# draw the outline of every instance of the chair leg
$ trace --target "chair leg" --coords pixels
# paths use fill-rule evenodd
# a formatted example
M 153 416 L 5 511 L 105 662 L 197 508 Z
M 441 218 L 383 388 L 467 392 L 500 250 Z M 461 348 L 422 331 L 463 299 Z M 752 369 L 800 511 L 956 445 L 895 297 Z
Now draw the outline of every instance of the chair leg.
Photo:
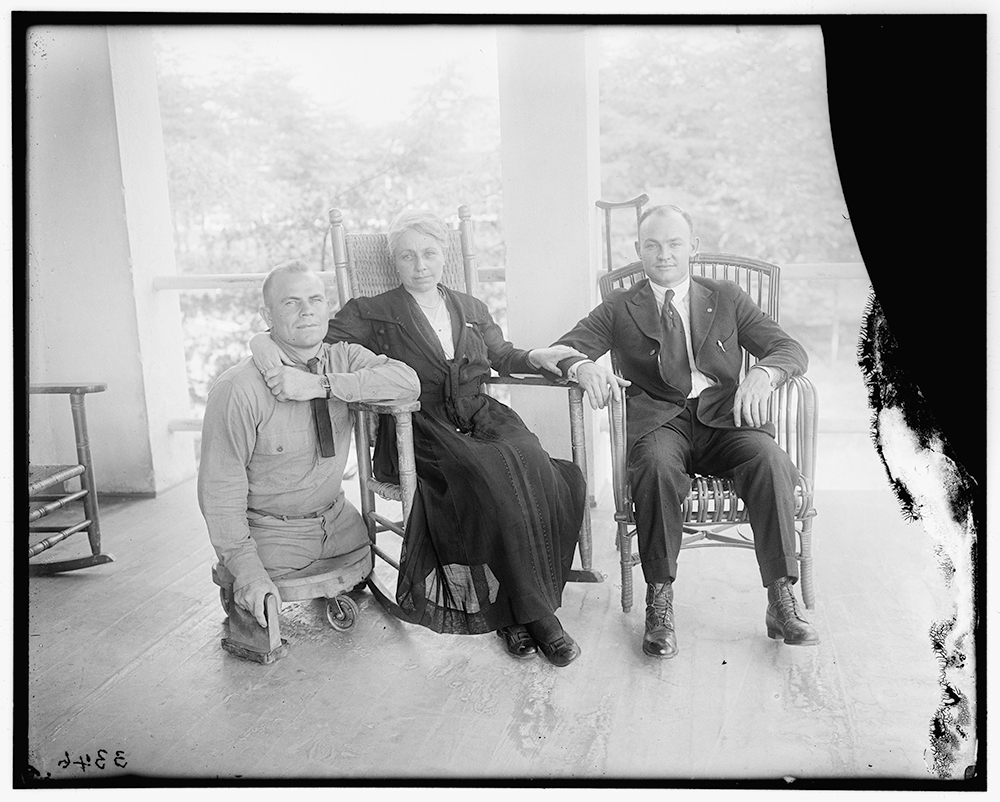
M 80 478 L 82 489 L 86 491 L 83 501 L 85 517 L 92 522 L 86 531 L 92 553 L 95 557 L 101 554 L 101 537 L 99 517 L 99 507 L 96 491 L 96 483 L 94 475 L 85 407 L 85 393 L 74 393 L 69 396 L 76 443 L 78 463 L 84 466 L 84 472 Z
M 622 606 L 623 612 L 628 613 L 631 609 L 633 601 L 633 579 L 632 572 L 634 563 L 631 551 L 631 537 L 626 523 L 618 523 L 618 542 L 620 555 L 622 586 Z
M 568 397 L 570 420 L 572 453 L 574 462 L 579 468 L 586 482 L 588 474 L 583 405 L 583 392 L 577 385 L 569 388 Z M 593 569 L 592 523 L 588 497 L 584 504 L 584 513 L 578 540 L 578 547 L 583 571 L 577 572 L 588 578 L 581 581 L 602 581 L 602 575 Z
M 358 412 L 355 421 L 355 447 L 358 465 L 358 473 L 362 518 L 368 530 L 369 538 L 372 543 L 376 543 L 376 522 L 372 517 L 375 507 L 374 493 L 369 484 L 372 473 L 371 453 L 369 447 L 368 428 L 368 412 Z
M 800 534 L 800 554 L 799 558 L 803 600 L 807 609 L 815 609 L 815 593 L 813 571 L 812 540 L 812 534 L 813 518 L 807 518 L 803 523 L 802 530 Z
M 397 437 L 398 451 L 398 467 L 401 487 L 403 492 L 401 525 L 405 532 L 413 502 L 417 485 L 415 456 L 413 448 L 413 436 L 412 415 L 408 413 L 394 413 Z M 374 497 L 372 496 L 371 503 L 374 509 Z

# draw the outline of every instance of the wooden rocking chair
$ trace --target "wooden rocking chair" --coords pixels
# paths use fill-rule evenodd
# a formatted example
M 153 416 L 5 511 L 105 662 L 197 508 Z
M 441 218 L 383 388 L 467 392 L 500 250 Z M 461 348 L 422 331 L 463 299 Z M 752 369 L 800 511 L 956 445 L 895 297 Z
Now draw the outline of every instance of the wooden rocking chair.
M 406 404 L 353 403 L 348 406 L 356 413 L 355 435 L 363 517 L 368 527 L 373 552 L 398 571 L 399 562 L 376 542 L 378 533 L 392 532 L 403 538 L 416 487 L 416 464 L 413 450 L 411 413 L 419 410 L 419 401 Z M 373 296 L 397 287 L 399 279 L 389 252 L 386 234 L 346 233 L 341 210 L 331 209 L 329 213 L 334 264 L 341 304 L 353 297 Z M 450 241 L 441 282 L 449 288 L 475 295 L 479 283 L 470 208 L 463 204 L 459 209 L 460 228 L 450 231 Z M 556 387 L 568 392 L 573 460 L 587 477 L 582 389 L 575 385 L 557 384 L 539 376 L 521 377 L 496 377 L 487 378 L 488 385 L 523 385 Z M 378 415 L 392 415 L 396 426 L 400 480 L 398 485 L 378 481 L 373 474 L 372 458 Z M 570 571 L 569 582 L 601 582 L 605 577 L 592 567 L 592 542 L 590 512 L 586 507 L 578 543 L 581 567 Z M 405 620 L 407 616 L 397 605 L 393 594 L 382 585 L 373 570 L 368 579 L 369 587 L 381 604 L 395 616 Z M 398 521 L 391 520 L 375 510 L 375 494 L 381 498 L 402 503 L 402 518 Z
M 795 517 L 803 601 L 808 609 L 815 606 L 812 545 L 814 482 L 815 478 L 818 399 L 813 385 L 806 377 L 790 377 L 772 392 L 768 409 L 768 420 L 775 424 L 777 443 L 788 453 L 801 475 L 795 490 Z M 744 533 L 750 526 L 745 506 L 736 494 L 731 480 L 717 477 L 696 475 L 684 504 L 685 536 L 682 540 L 682 548 L 725 546 L 754 549 L 753 536 Z M 622 608 L 626 613 L 631 609 L 633 597 L 632 568 L 639 564 L 639 555 L 632 553 L 632 537 L 635 533 L 634 508 L 627 476 L 625 447 L 626 417 L 625 405 L 620 393 L 613 393 L 610 408 L 613 478 L 618 540 L 622 577 Z M 744 257 L 719 253 L 700 253 L 691 259 L 691 270 L 699 275 L 734 281 L 748 292 L 765 314 L 778 322 L 780 268 L 776 265 Z M 646 277 L 641 262 L 633 262 L 612 270 L 612 257 L 610 215 L 614 209 L 634 208 L 637 222 L 648 196 L 641 195 L 631 200 L 619 202 L 599 200 L 595 204 L 605 212 L 605 230 L 608 273 L 599 278 L 599 287 L 602 299 L 615 289 L 626 288 Z M 742 374 L 757 361 L 745 352 Z M 612 368 L 618 373 L 616 355 L 611 352 Z

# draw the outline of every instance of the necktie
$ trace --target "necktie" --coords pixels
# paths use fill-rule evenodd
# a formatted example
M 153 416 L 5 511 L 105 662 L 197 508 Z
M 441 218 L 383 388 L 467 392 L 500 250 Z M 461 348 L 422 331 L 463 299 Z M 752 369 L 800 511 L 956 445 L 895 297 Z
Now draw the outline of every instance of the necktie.
M 691 390 L 691 370 L 687 352 L 685 332 L 679 311 L 671 304 L 675 292 L 671 289 L 666 290 L 660 317 L 663 339 L 659 365 L 661 376 L 665 382 L 678 389 L 686 399 Z
M 321 454 L 324 458 L 335 456 L 335 448 L 333 430 L 326 398 L 315 398 L 311 399 L 313 414 L 320 445 Z M 319 357 L 313 357 L 308 362 L 308 369 L 313 373 L 318 373 Z

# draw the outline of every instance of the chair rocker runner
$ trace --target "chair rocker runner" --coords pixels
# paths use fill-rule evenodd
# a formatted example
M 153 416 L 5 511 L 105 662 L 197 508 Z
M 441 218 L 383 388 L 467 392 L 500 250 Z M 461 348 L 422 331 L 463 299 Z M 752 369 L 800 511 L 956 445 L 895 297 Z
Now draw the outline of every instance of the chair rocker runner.
M 29 576 L 49 575 L 113 562 L 113 556 L 102 552 L 98 501 L 87 427 L 85 404 L 86 394 L 106 391 L 107 385 L 102 383 L 78 384 L 45 383 L 30 385 L 29 394 L 69 395 L 76 442 L 77 463 L 72 465 L 29 465 L 28 489 L 29 503 L 29 533 L 46 534 L 45 538 L 29 545 L 29 561 L 79 532 L 86 531 L 92 555 L 75 559 L 29 562 Z M 82 501 L 82 517 L 71 524 L 45 525 L 34 523 L 76 501 Z M 75 477 L 79 477 L 80 489 L 76 491 L 59 491 L 59 487 Z
M 413 449 L 411 413 L 420 409 L 419 401 L 406 404 L 353 403 L 348 406 L 356 412 L 355 433 L 363 517 L 368 527 L 373 552 L 398 571 L 400 562 L 376 540 L 379 533 L 392 532 L 403 538 L 416 490 L 416 463 Z M 341 304 L 354 297 L 374 296 L 397 287 L 399 280 L 385 234 L 346 233 L 341 210 L 331 209 L 329 214 L 334 261 Z M 450 241 L 441 282 L 449 288 L 475 295 L 479 283 L 470 208 L 463 204 L 459 209 L 460 228 L 450 231 Z M 521 385 L 558 387 L 568 392 L 573 460 L 586 477 L 587 467 L 584 433 L 583 394 L 579 387 L 557 384 L 539 376 L 523 377 L 494 376 L 485 381 L 490 385 Z M 379 415 L 390 415 L 394 418 L 398 451 L 398 485 L 379 481 L 373 475 L 372 454 Z M 601 582 L 605 577 L 593 568 L 590 511 L 586 508 L 578 542 L 581 568 L 569 571 L 569 582 Z M 382 606 L 396 617 L 407 622 L 409 616 L 395 601 L 394 594 L 382 585 L 374 571 L 368 577 L 369 587 Z M 376 510 L 375 495 L 402 504 L 402 518 L 396 522 Z
M 768 420 L 775 425 L 777 442 L 790 456 L 800 475 L 795 491 L 795 524 L 799 543 L 798 558 L 804 604 L 811 610 L 815 604 L 812 544 L 814 485 L 816 454 L 818 398 L 810 379 L 800 376 L 788 378 L 772 392 L 768 407 Z M 754 549 L 753 539 L 741 530 L 750 526 L 746 509 L 731 480 L 719 477 L 695 475 L 684 503 L 684 533 L 682 548 L 725 546 Z M 609 409 L 612 449 L 612 467 L 617 527 L 617 545 L 620 556 L 622 583 L 622 610 L 628 613 L 633 603 L 632 569 L 640 562 L 639 555 L 632 552 L 632 538 L 635 534 L 634 508 L 626 470 L 626 406 L 621 392 L 615 392 Z M 707 277 L 734 281 L 751 296 L 763 312 L 778 323 L 780 268 L 776 265 L 745 257 L 721 253 L 699 253 L 691 259 L 691 270 Z M 648 197 L 644 194 L 630 200 L 618 202 L 598 200 L 595 205 L 604 211 L 606 251 L 608 272 L 599 278 L 599 287 L 602 300 L 615 290 L 629 287 L 645 278 L 642 262 L 636 261 L 615 269 L 612 262 L 611 212 L 617 209 L 634 208 L 637 223 Z M 750 353 L 744 353 L 742 376 L 756 362 Z M 612 368 L 618 373 L 616 355 L 611 352 Z

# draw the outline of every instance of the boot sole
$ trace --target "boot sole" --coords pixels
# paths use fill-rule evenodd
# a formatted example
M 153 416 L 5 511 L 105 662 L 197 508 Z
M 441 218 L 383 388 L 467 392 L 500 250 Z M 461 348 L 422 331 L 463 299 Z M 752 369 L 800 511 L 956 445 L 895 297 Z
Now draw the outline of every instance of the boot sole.
M 642 652 L 648 656 L 657 658 L 662 659 L 669 659 L 675 657 L 679 653 L 679 649 L 671 653 L 666 654 L 662 653 L 648 651 L 643 644 Z
M 782 640 L 786 645 L 797 646 L 812 646 L 820 644 L 820 639 L 805 641 L 793 641 L 785 640 L 783 634 L 779 631 L 768 628 L 767 633 L 768 637 L 775 640 Z

